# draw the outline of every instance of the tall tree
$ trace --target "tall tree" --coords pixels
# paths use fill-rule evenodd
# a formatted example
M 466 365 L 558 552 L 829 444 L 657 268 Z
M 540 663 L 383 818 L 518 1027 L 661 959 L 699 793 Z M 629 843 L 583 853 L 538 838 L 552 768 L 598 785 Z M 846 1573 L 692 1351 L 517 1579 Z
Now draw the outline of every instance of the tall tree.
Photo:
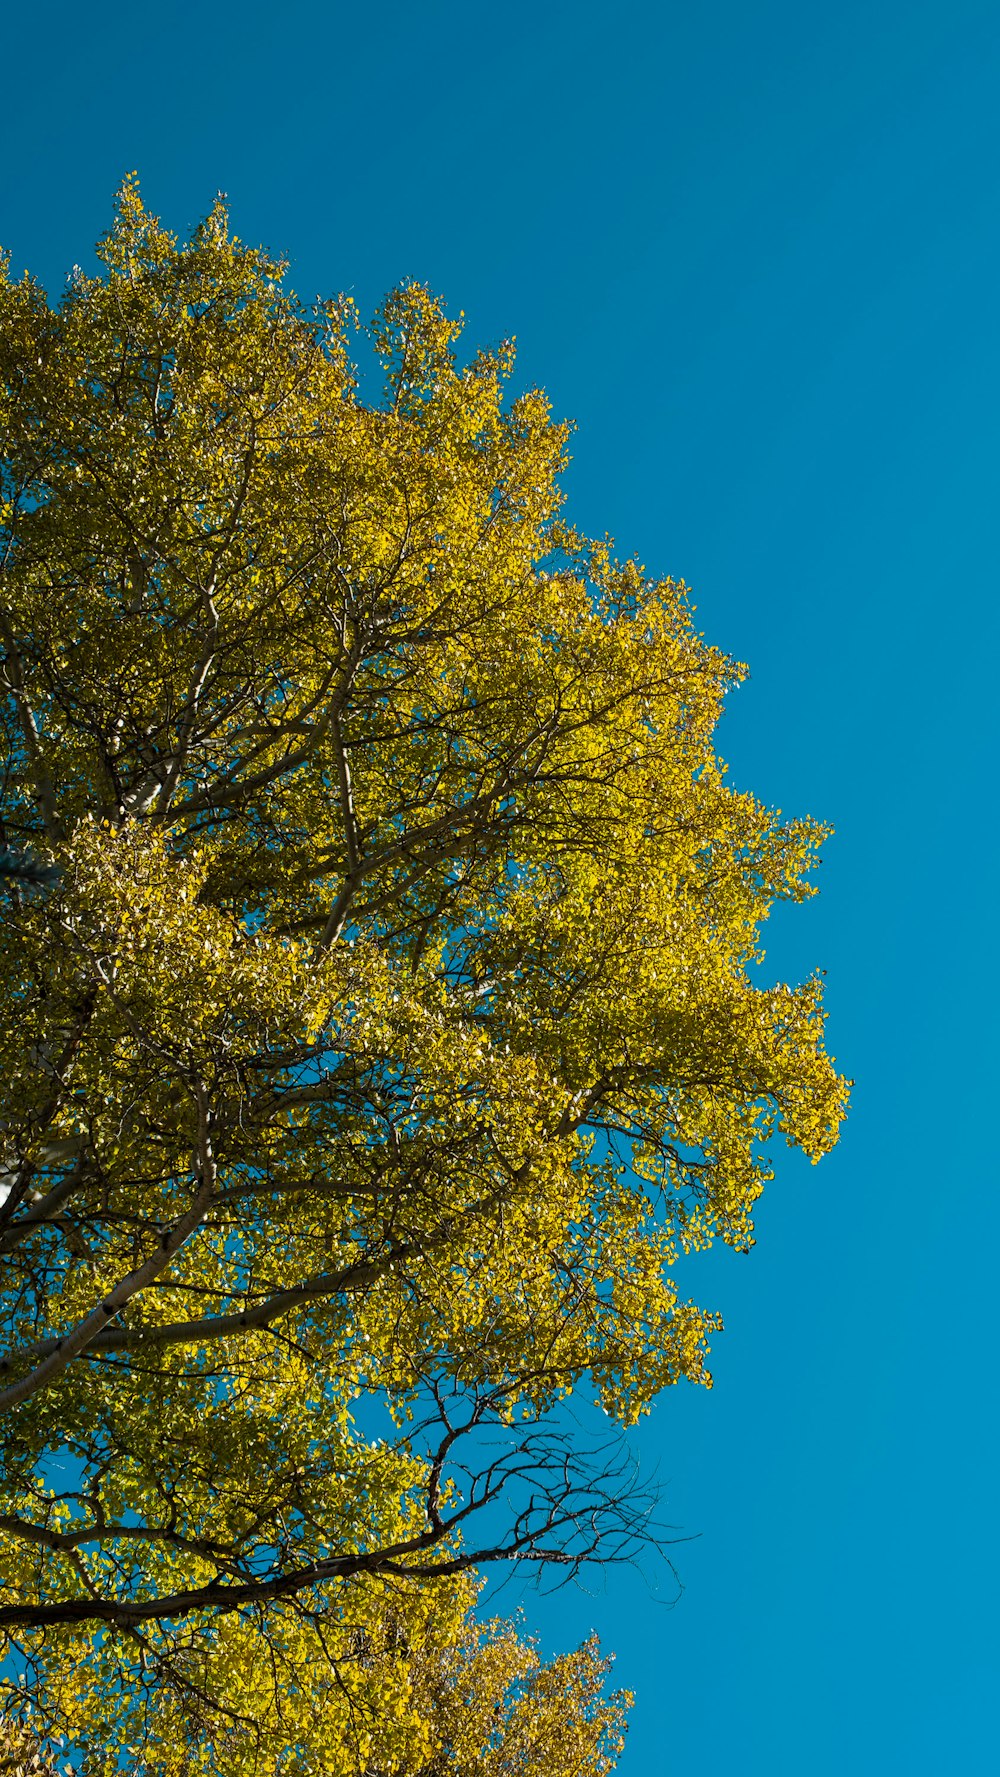
M 679 1378 L 706 1385 L 706 1344 L 719 1319 L 681 1293 L 679 1257 L 716 1239 L 746 1249 L 775 1131 L 816 1160 L 835 1141 L 846 1092 L 823 1048 L 819 985 L 765 987 L 755 974 L 758 926 L 776 898 L 801 899 L 822 828 L 780 818 L 726 784 L 712 741 L 724 694 L 742 672 L 694 631 L 683 585 L 651 581 L 562 522 L 557 484 L 568 438 L 537 391 L 507 400 L 511 347 L 457 359 L 458 327 L 422 287 L 393 293 L 370 334 L 387 374 L 383 401 L 363 400 L 349 361 L 354 316 L 346 299 L 306 312 L 284 288 L 282 268 L 230 236 L 221 206 L 180 246 L 144 209 L 127 181 L 94 278 L 78 274 L 57 309 L 26 279 L 0 291 L 2 843 L 34 866 L 1 882 L 0 969 L 10 1011 L 0 1046 L 0 1279 L 5 1315 L 0 1615 L 43 1702 L 88 1644 L 103 1650 L 107 1696 L 121 1695 L 123 1659 L 136 1697 L 178 1675 L 185 1637 L 255 1638 L 277 1660 L 288 1623 L 339 1621 L 351 1598 L 438 1586 L 485 1558 L 575 1563 L 628 1549 L 637 1521 L 606 1468 L 594 1472 L 546 1415 L 577 1385 L 625 1424 Z

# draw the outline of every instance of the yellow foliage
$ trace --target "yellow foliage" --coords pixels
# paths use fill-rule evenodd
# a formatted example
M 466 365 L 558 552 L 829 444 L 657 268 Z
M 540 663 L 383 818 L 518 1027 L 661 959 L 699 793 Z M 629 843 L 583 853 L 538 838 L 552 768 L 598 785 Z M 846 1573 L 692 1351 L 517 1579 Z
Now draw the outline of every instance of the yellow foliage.
M 401 1620 L 410 1652 L 431 1635 L 479 1700 L 512 1684 L 509 1729 L 528 1767 L 557 1771 L 561 1685 L 586 1696 L 596 1654 L 545 1670 L 504 1630 L 473 1650 L 458 1573 L 470 1545 L 459 1480 L 415 1427 L 436 1384 L 487 1402 L 497 1426 L 536 1417 L 581 1383 L 623 1424 L 679 1378 L 702 1384 L 716 1315 L 682 1293 L 683 1253 L 718 1239 L 746 1249 L 776 1131 L 815 1161 L 835 1142 L 847 1090 L 824 1051 L 819 985 L 762 985 L 758 928 L 776 899 L 801 899 L 823 828 L 776 815 L 728 785 L 712 739 L 725 694 L 743 672 L 695 632 L 684 585 L 648 579 L 563 523 L 558 482 L 568 435 L 537 390 L 509 400 L 512 348 L 459 360 L 459 324 L 420 286 L 390 295 L 369 337 L 386 370 L 384 403 L 362 401 L 350 362 L 358 325 L 348 300 L 307 311 L 283 289 L 282 268 L 230 236 L 221 206 L 180 246 L 147 212 L 128 181 L 95 278 L 78 277 L 55 310 L 31 282 L 1 286 L 3 840 L 58 871 L 49 889 L 7 879 L 0 968 L 11 1014 L 0 1037 L 0 1278 L 10 1348 L 0 1364 L 4 1441 L 0 1620 L 66 1723 L 104 1720 L 183 1744 L 183 1681 L 197 1666 L 237 1723 L 212 1769 L 240 1774 L 246 1712 L 268 1771 L 420 1771 L 419 1660 L 386 1652 Z M 455 1717 L 456 1759 L 466 1775 L 513 1769 L 480 1748 L 479 1701 Z M 363 1738 L 336 1763 L 351 1711 L 400 1725 L 390 1753 Z M 379 1444 L 350 1415 L 372 1395 L 414 1429 Z

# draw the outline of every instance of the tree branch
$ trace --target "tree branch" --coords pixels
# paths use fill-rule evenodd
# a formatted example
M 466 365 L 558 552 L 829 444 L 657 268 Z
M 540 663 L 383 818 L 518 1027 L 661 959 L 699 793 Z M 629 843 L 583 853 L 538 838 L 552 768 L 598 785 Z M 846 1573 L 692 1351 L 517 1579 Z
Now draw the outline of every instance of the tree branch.
M 209 1129 L 209 1115 L 204 1093 L 199 1090 L 199 1127 L 196 1159 L 201 1182 L 189 1210 L 164 1232 L 155 1251 L 144 1263 L 122 1278 L 70 1333 L 57 1340 L 46 1356 L 26 1375 L 0 1392 L 0 1413 L 7 1412 L 50 1383 L 102 1333 L 132 1298 L 164 1270 L 206 1217 L 216 1185 L 216 1171 Z M 17 1354 L 0 1364 L 0 1372 L 12 1367 L 17 1360 Z

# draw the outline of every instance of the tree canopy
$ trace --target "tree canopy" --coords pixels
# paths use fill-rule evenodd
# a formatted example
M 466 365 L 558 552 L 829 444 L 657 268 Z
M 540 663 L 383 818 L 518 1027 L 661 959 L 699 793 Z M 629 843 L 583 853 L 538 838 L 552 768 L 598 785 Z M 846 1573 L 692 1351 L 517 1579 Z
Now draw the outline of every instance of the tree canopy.
M 775 900 L 803 898 L 822 827 L 782 818 L 728 785 L 712 739 L 724 697 L 744 671 L 697 634 L 684 585 L 651 579 L 563 521 L 558 488 L 569 436 L 536 390 L 510 398 L 511 346 L 459 358 L 459 327 L 423 287 L 396 290 L 364 335 L 346 298 L 308 310 L 286 291 L 283 268 L 231 236 L 221 204 L 179 245 L 126 182 L 94 277 L 77 273 L 57 307 L 29 279 L 0 288 L 2 781 L 0 969 L 9 1012 L 0 1041 L 0 1277 L 4 1314 L 0 1625 L 19 1686 L 47 1730 L 66 1729 L 97 1759 L 101 1722 L 160 1771 L 482 1774 L 541 1768 L 511 1751 L 573 1704 L 578 1772 L 607 1770 L 621 1705 L 599 1700 L 601 1661 L 592 1644 L 546 1668 L 511 1629 L 475 1627 L 472 1570 L 491 1560 L 576 1565 L 631 1552 L 645 1521 L 605 1455 L 590 1463 L 557 1410 L 579 1388 L 625 1426 L 671 1383 L 710 1384 L 706 1350 L 719 1318 L 683 1292 L 683 1254 L 717 1240 L 745 1250 L 776 1134 L 817 1160 L 835 1142 L 846 1091 L 823 1047 L 820 984 L 762 985 L 758 930 Z M 350 358 L 357 335 L 384 365 L 384 395 L 366 398 Z

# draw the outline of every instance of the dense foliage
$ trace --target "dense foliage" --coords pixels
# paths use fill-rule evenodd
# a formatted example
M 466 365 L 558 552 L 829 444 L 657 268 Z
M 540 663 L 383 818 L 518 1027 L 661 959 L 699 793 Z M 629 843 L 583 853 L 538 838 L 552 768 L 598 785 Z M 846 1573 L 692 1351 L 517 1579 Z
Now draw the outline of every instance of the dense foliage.
M 685 1297 L 682 1253 L 718 1239 L 745 1249 L 775 1131 L 816 1160 L 835 1141 L 845 1090 L 823 1049 L 818 985 L 762 986 L 756 978 L 757 928 L 776 898 L 799 898 L 822 830 L 729 789 L 712 745 L 723 696 L 742 671 L 694 631 L 683 585 L 649 581 L 561 522 L 557 480 L 568 438 L 536 391 L 507 401 L 511 349 L 456 358 L 457 327 L 421 287 L 391 295 L 370 336 L 386 367 L 385 399 L 363 400 L 350 364 L 351 304 L 302 310 L 270 261 L 230 237 L 220 207 L 179 247 L 126 184 L 97 278 L 77 274 L 57 309 L 27 280 L 0 289 L 2 844 L 22 865 L 3 874 L 0 1271 L 4 1318 L 0 1628 L 42 1725 L 145 1748 L 149 1771 L 475 1774 L 563 1768 L 531 1735 L 580 1746 L 565 1771 L 603 1771 L 621 1724 L 591 1645 L 546 1669 L 509 1628 L 475 1629 L 469 1568 L 487 1558 L 575 1563 L 628 1551 L 640 1522 L 603 1459 L 594 1470 L 552 1410 L 578 1386 L 626 1425 L 679 1378 L 703 1385 L 714 1314 Z

